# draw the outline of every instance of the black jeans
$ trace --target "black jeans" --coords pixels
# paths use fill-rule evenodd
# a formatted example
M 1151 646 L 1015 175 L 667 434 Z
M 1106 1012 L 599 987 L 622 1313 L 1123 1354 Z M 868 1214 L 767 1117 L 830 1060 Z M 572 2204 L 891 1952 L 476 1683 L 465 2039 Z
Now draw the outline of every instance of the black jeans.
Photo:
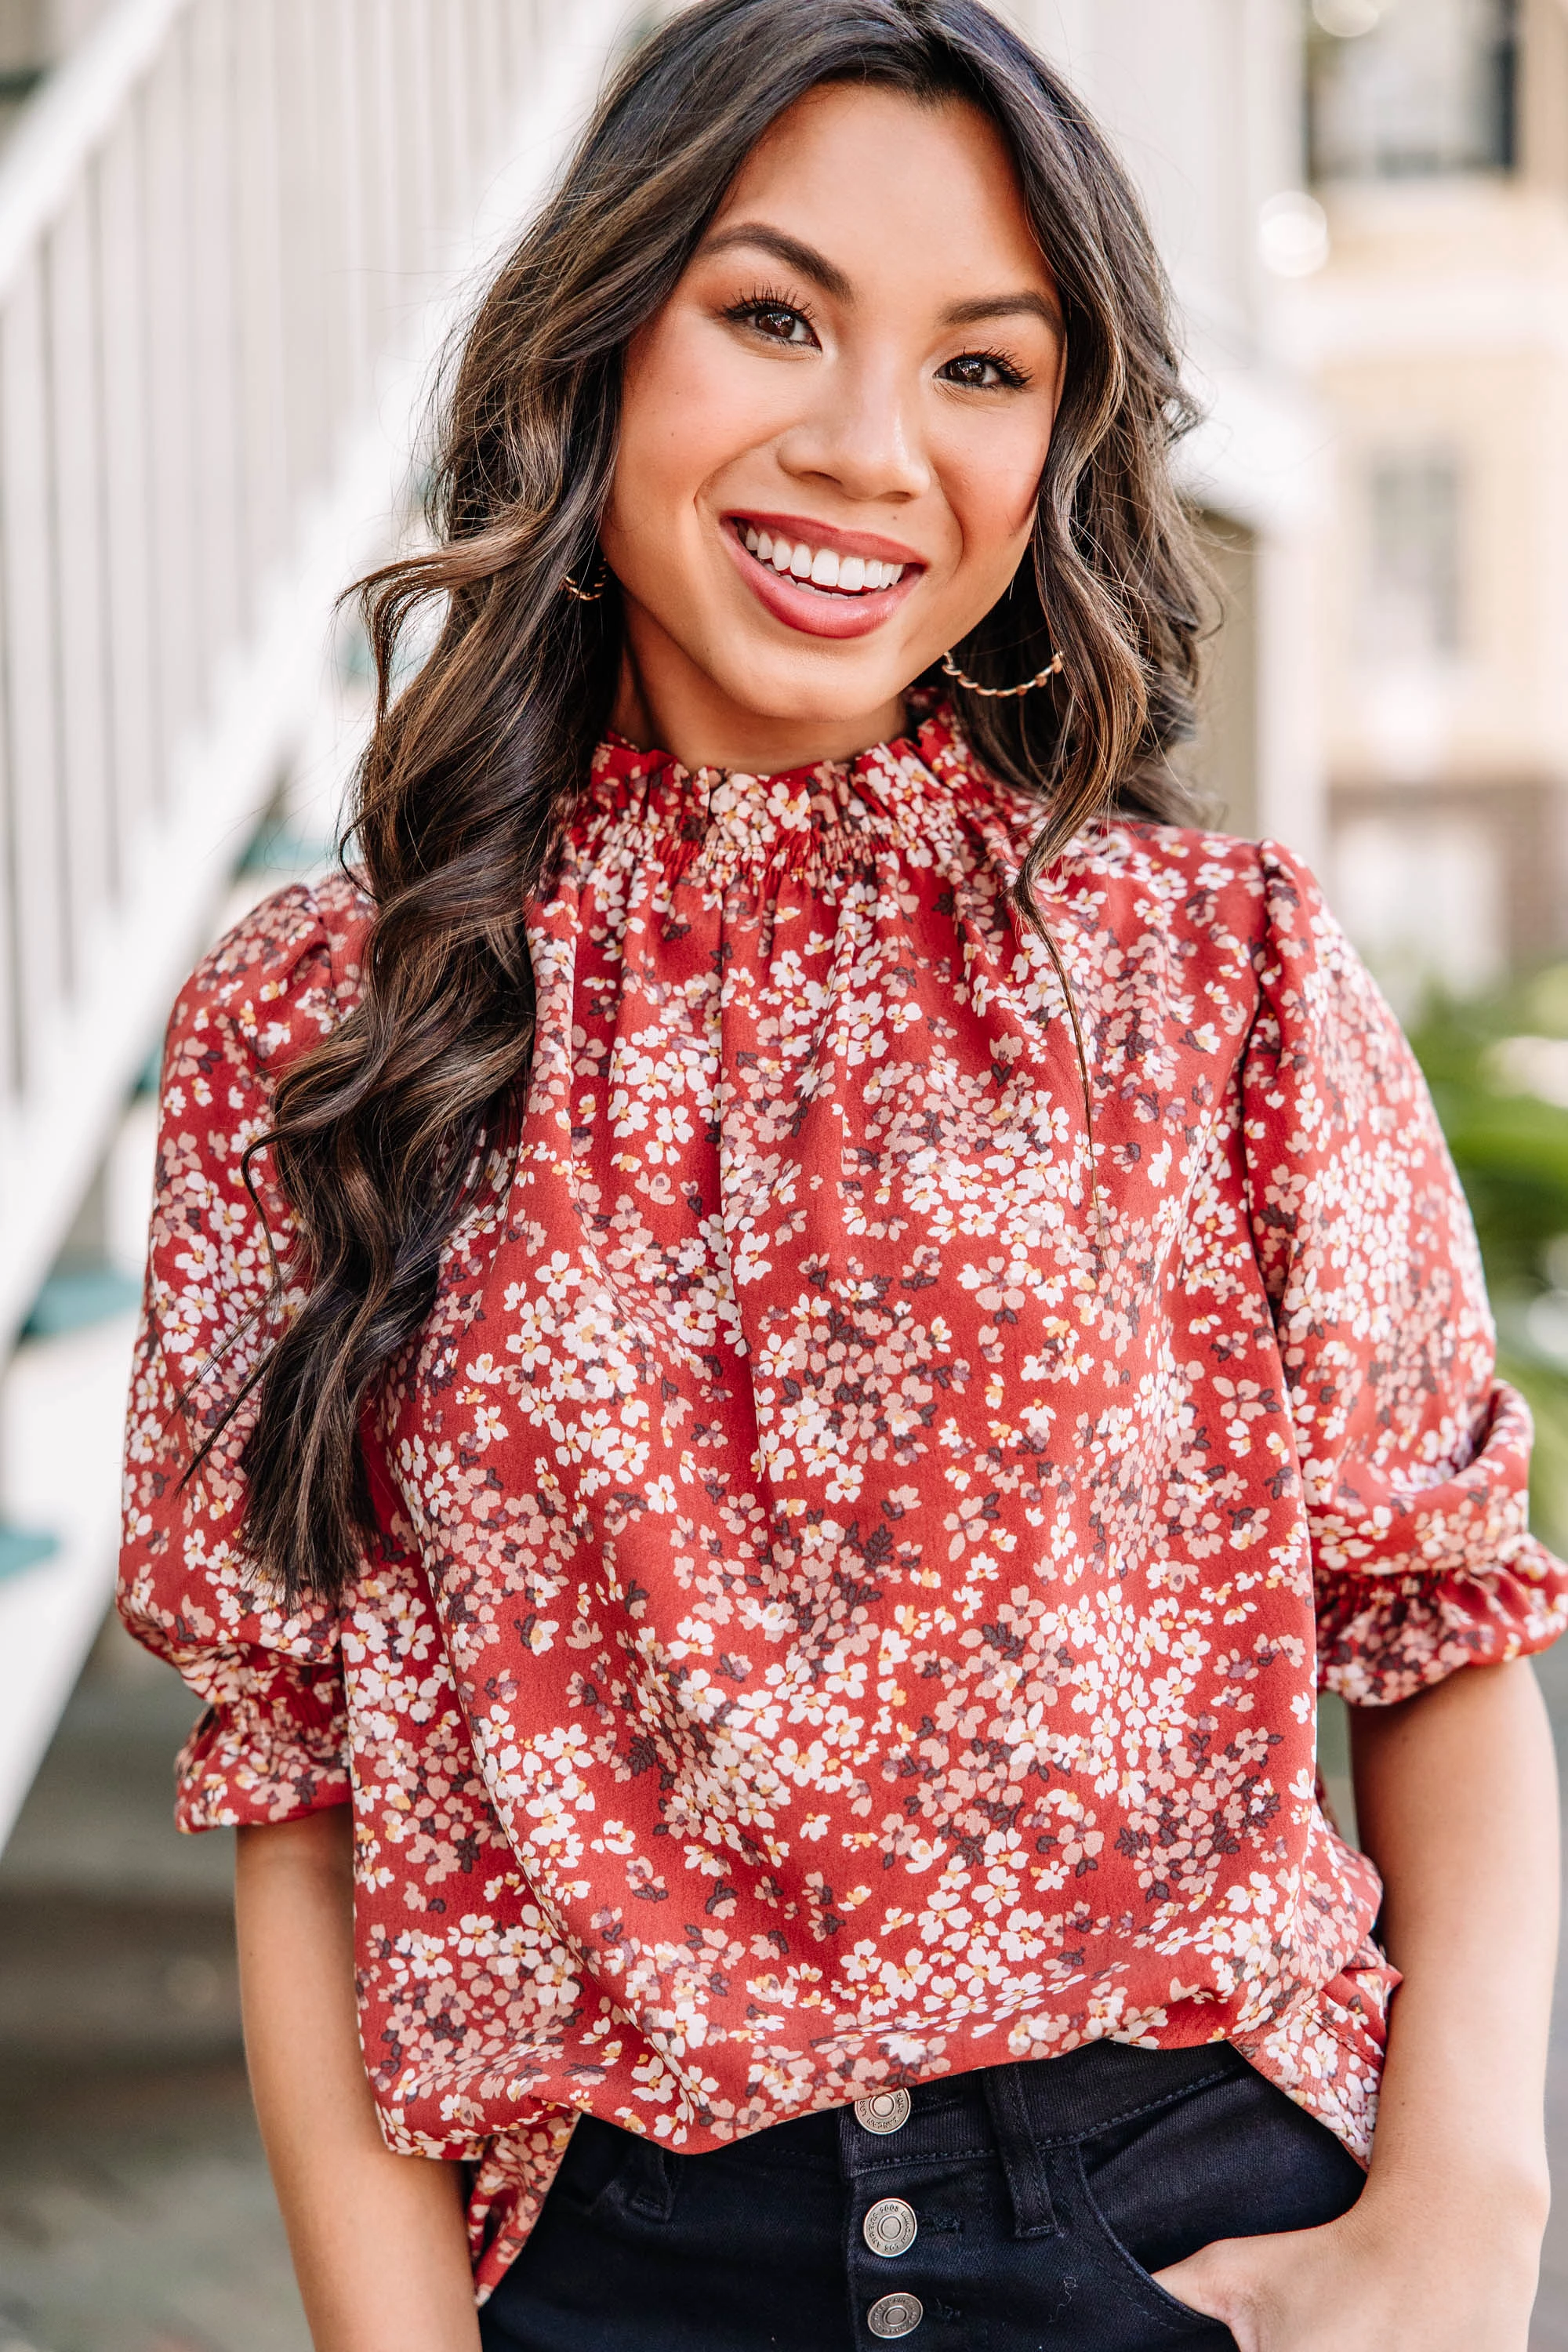
M 1231 2334 L 1166 2296 L 1148 2274 L 1217 2238 L 1310 2227 L 1335 2218 L 1356 2200 L 1363 2176 L 1336 2139 L 1224 2045 L 1165 2053 L 1100 2042 L 1057 2059 L 999 2067 L 914 2089 L 904 2122 L 897 2104 L 872 2130 L 849 2108 L 777 2126 L 715 2153 L 681 2157 L 589 2117 L 580 2122 L 532 2237 L 480 2315 L 484 2352 L 866 2352 L 903 2336 L 913 2352 L 1140 2352 L 1160 2345 L 1235 2352 Z

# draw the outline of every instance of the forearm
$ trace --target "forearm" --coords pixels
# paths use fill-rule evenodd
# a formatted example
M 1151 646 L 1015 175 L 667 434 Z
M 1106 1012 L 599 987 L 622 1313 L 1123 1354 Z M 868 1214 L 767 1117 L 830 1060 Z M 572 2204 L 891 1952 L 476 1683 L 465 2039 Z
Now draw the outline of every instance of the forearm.
M 237 1906 L 246 2046 L 257 2113 L 317 2352 L 478 2352 L 479 2335 L 467 2255 L 458 2174 L 450 2164 L 392 2155 L 382 2143 L 359 2045 L 354 2005 L 350 1823 L 345 1807 L 297 1822 L 238 1833 Z
M 1531 2261 L 1546 2208 L 1543 2088 L 1557 1933 L 1559 1845 L 1555 1760 L 1544 1708 L 1531 1669 L 1524 1664 L 1468 1670 L 1403 1706 L 1352 1712 L 1352 1753 L 1361 1839 L 1384 1877 L 1384 1931 L 1389 1956 L 1405 1979 L 1395 1998 L 1367 2204 L 1368 2215 L 1408 2202 L 1433 2220 L 1445 2210 L 1492 2219 L 1502 2240 L 1517 2239 Z

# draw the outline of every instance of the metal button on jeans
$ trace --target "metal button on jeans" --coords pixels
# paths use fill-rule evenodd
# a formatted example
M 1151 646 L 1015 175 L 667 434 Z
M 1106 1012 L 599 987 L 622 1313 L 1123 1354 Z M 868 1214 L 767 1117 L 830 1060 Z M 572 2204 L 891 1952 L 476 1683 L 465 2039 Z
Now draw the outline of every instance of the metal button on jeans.
M 900 2198 L 889 2197 L 879 2200 L 869 2209 L 863 2221 L 862 2231 L 865 2242 L 871 2251 L 880 2256 L 890 2258 L 904 2254 L 914 2242 L 919 2231 L 917 2217 L 910 2206 Z
M 899 2338 L 911 2334 L 920 2325 L 923 2315 L 923 2307 L 918 2297 L 909 2292 L 898 2292 L 881 2297 L 870 2308 L 867 2316 L 868 2328 L 874 2336 L 884 2339 Z
M 869 2095 L 855 2101 L 854 2110 L 858 2122 L 869 2132 L 881 2136 L 889 2135 L 900 2129 L 909 2119 L 912 2104 L 907 2090 L 896 2089 Z

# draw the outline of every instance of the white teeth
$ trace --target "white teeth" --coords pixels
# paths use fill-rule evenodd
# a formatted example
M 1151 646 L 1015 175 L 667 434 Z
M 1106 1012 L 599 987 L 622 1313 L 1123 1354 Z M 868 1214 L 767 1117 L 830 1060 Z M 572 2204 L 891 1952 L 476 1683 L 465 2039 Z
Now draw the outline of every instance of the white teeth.
M 768 530 L 751 524 L 741 524 L 738 532 L 745 548 L 761 562 L 771 563 L 775 571 L 824 590 L 850 594 L 876 592 L 892 586 L 900 579 L 906 566 L 858 556 L 841 556 L 835 551 L 773 536 Z

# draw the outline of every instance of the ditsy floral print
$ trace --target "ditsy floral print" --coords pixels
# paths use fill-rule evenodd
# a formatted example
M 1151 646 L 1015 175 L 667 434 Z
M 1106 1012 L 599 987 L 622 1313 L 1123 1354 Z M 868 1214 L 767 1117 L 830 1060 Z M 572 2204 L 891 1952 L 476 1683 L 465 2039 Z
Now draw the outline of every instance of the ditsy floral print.
M 288 1205 L 258 1159 L 259 1215 L 241 1177 L 280 1071 L 353 1003 L 369 907 L 348 881 L 282 893 L 245 921 L 190 982 L 170 1027 L 147 1306 L 128 1434 L 124 1613 L 209 1702 L 180 1766 L 184 1825 L 273 1822 L 352 1801 L 363 2044 L 389 2145 L 474 2163 L 473 2246 L 481 2296 L 518 2251 L 581 2109 L 691 2152 L 888 2084 L 1064 2051 L 1098 2036 L 1163 2047 L 1224 2038 L 1366 2158 L 1392 1975 L 1372 1941 L 1376 1875 L 1334 1832 L 1315 1793 L 1315 1685 L 1373 1705 L 1548 1643 L 1568 1614 L 1564 1571 L 1526 1533 L 1527 1413 L 1499 1384 L 1472 1232 L 1420 1080 L 1396 1027 L 1300 866 L 1281 849 L 1131 822 L 1095 828 L 1056 863 L 1039 898 L 1084 1024 L 1088 1103 L 1052 960 L 1005 903 L 1038 807 L 985 775 L 940 710 L 907 739 L 839 765 L 767 779 L 696 772 L 615 741 L 600 750 L 548 898 L 531 913 L 540 1030 L 521 1134 L 484 1168 L 425 1329 L 365 1424 L 378 1529 L 344 1606 L 285 1613 L 246 1560 L 241 1413 L 188 1480 L 191 1454 L 300 1294 Z

